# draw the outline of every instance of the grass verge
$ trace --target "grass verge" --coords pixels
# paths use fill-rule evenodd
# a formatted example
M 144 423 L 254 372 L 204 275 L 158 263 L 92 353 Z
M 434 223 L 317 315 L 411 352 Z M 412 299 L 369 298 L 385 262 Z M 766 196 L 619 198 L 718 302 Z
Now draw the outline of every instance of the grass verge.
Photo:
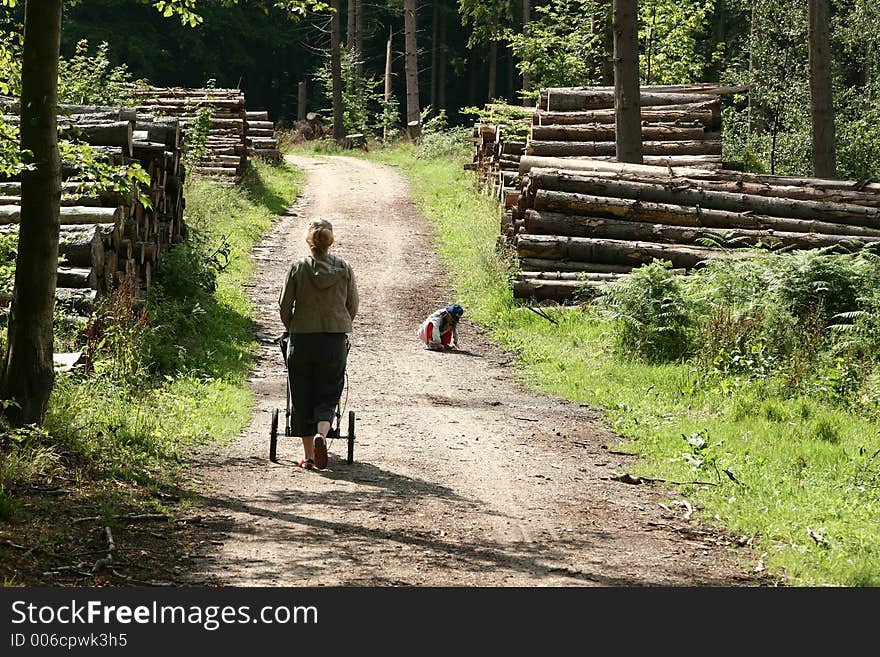
M 418 207 L 437 228 L 439 251 L 452 273 L 452 282 L 470 317 L 485 326 L 499 346 L 518 352 L 517 373 L 523 382 L 539 390 L 604 409 L 607 423 L 622 439 L 616 447 L 642 456 L 631 473 L 681 483 L 679 493 L 691 501 L 700 519 L 723 528 L 753 545 L 758 560 L 744 566 L 797 586 L 880 586 L 880 454 L 880 423 L 793 393 L 774 380 L 747 381 L 706 376 L 689 363 L 657 366 L 617 357 L 611 327 L 588 308 L 545 308 L 558 324 L 540 318 L 512 298 L 506 254 L 496 246 L 501 221 L 497 204 L 475 191 L 472 174 L 462 169 L 463 159 L 452 157 L 418 158 L 410 146 L 371 152 L 371 159 L 400 167 L 408 178 Z
M 187 182 L 187 221 L 191 238 L 164 256 L 159 274 L 145 302 L 132 308 L 109 299 L 104 308 L 103 334 L 93 375 L 71 374 L 58 377 L 44 427 L 5 433 L 0 440 L 0 576 L 5 585 L 51 585 L 140 584 L 175 578 L 160 555 L 175 553 L 168 540 L 184 539 L 180 528 L 194 517 L 184 453 L 190 446 L 235 438 L 249 419 L 253 400 L 246 382 L 256 345 L 252 329 L 253 310 L 243 287 L 254 271 L 249 250 L 300 192 L 301 173 L 286 164 L 253 163 L 241 188 L 227 188 L 197 177 Z M 95 569 L 92 563 L 106 550 L 105 528 L 111 528 L 119 551 L 133 549 L 132 540 L 143 552 L 136 561 L 118 557 L 112 568 Z M 162 532 L 132 519 L 147 513 Z M 162 551 L 148 547 L 158 541 Z

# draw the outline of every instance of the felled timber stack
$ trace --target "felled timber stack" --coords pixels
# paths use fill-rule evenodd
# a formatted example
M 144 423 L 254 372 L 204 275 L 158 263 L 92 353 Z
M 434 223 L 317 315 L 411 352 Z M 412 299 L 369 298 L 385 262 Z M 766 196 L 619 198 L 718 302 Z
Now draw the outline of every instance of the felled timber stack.
M 275 135 L 275 125 L 269 119 L 267 111 L 245 111 L 245 135 L 247 140 L 249 156 L 256 156 L 268 161 L 277 162 L 281 160 L 281 155 Z
M 512 109 L 525 116 L 516 119 L 513 115 L 496 124 L 476 123 L 473 132 L 474 153 L 473 162 L 465 167 L 476 171 L 478 187 L 485 193 L 497 199 L 506 208 L 518 194 L 517 189 L 519 178 L 519 162 L 526 149 L 526 140 L 531 120 L 531 111 L 526 112 L 529 108 L 517 108 Z M 497 104 L 488 104 L 486 110 L 502 111 L 506 109 Z
M 185 172 L 181 159 L 181 130 L 178 120 L 143 114 L 132 108 L 60 105 L 58 121 L 60 137 L 89 144 L 112 165 L 140 164 L 149 176 L 150 182 L 145 194 L 149 197 L 149 205 L 141 204 L 133 194 L 97 191 L 95 184 L 79 180 L 75 171 L 63 169 L 59 253 L 62 258 L 58 268 L 56 298 L 73 311 L 87 314 L 97 297 L 127 281 L 132 289 L 138 292 L 148 288 L 162 252 L 185 237 L 183 184 Z M 0 233 L 17 233 L 21 202 L 19 180 L 11 179 L 0 182 Z M 18 106 L 13 99 L 0 99 L 7 123 L 18 123 Z
M 757 247 L 788 251 L 826 247 L 835 252 L 849 252 L 880 243 L 880 184 L 760 175 L 731 171 L 624 164 L 597 160 L 559 160 L 566 168 L 547 167 L 552 158 L 531 158 L 521 164 L 528 171 L 514 220 L 502 227 L 515 247 L 523 270 L 513 285 L 515 297 L 568 301 L 579 287 L 598 287 L 656 259 L 670 261 L 674 267 L 688 272 L 710 257 L 749 257 Z
M 249 144 L 247 134 L 246 100 L 243 92 L 238 89 L 213 88 L 207 89 L 148 87 L 137 87 L 135 91 L 139 98 L 138 111 L 155 115 L 176 118 L 180 123 L 182 131 L 194 130 L 201 117 L 201 112 L 207 108 L 210 112 L 209 128 L 207 133 L 205 154 L 195 165 L 192 172 L 225 180 L 231 184 L 239 183 L 246 169 Z
M 698 166 L 708 168 L 722 168 L 721 116 L 721 94 L 740 91 L 744 88 L 724 88 L 708 84 L 671 86 L 642 86 L 640 97 L 644 163 L 673 166 Z M 528 155 L 552 157 L 588 157 L 614 160 L 616 152 L 614 106 L 614 89 L 609 87 L 543 88 L 526 150 Z

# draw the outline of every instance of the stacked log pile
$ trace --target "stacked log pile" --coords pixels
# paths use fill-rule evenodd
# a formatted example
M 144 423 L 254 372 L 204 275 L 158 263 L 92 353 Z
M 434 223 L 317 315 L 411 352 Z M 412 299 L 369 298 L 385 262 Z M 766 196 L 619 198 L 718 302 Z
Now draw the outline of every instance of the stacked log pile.
M 552 168 L 550 158 L 533 158 L 522 165 L 529 172 L 524 177 L 523 191 L 511 220 L 502 226 L 515 247 L 523 270 L 513 285 L 515 297 L 568 301 L 581 286 L 598 287 L 656 259 L 669 260 L 675 268 L 690 271 L 708 258 L 748 256 L 756 247 L 787 251 L 825 247 L 834 252 L 852 251 L 880 242 L 880 184 L 770 176 L 729 171 L 623 164 L 598 160 L 580 160 L 573 169 L 571 160 L 556 160 L 568 168 Z
M 514 111 L 525 115 L 521 118 L 508 118 L 497 123 L 487 123 L 479 122 L 474 125 L 472 140 L 474 146 L 473 160 L 466 168 L 475 170 L 478 186 L 484 193 L 498 199 L 502 204 L 511 202 L 519 179 L 519 162 L 526 149 L 526 142 L 533 109 L 516 107 L 508 113 L 515 117 Z M 486 105 L 486 110 L 504 110 L 497 105 Z
M 521 164 L 533 157 L 552 157 L 568 160 L 593 159 L 615 161 L 616 145 L 613 87 L 577 87 L 573 88 L 549 88 L 541 90 L 539 101 L 524 131 L 522 125 L 515 125 L 515 137 L 508 136 L 506 126 L 477 124 L 474 128 L 475 155 L 470 168 L 476 169 L 479 186 L 487 193 L 498 198 L 503 212 L 502 225 L 512 225 L 522 189 L 522 174 L 529 170 Z M 641 102 L 644 163 L 668 166 L 694 166 L 707 169 L 740 168 L 732 163 L 722 163 L 721 118 L 721 94 L 741 91 L 745 88 L 723 88 L 709 83 L 642 87 Z
M 113 165 L 139 163 L 149 175 L 149 206 L 137 201 L 135 195 L 110 192 L 96 192 L 95 184 L 77 180 L 75 171 L 63 170 L 60 240 L 56 298 L 60 304 L 79 314 L 89 314 L 97 297 L 126 282 L 137 292 L 148 289 L 162 253 L 185 237 L 183 184 L 186 172 L 181 159 L 182 132 L 177 118 L 160 118 L 129 108 L 61 105 L 58 120 L 60 135 L 72 141 L 91 144 Z M 12 179 L 0 182 L 0 233 L 17 233 L 20 214 L 20 181 Z M 0 99 L 7 123 L 18 122 L 18 105 L 11 99 Z
M 269 119 L 267 111 L 246 111 L 245 115 L 246 123 L 245 135 L 247 140 L 249 156 L 256 156 L 268 161 L 277 162 L 281 160 L 281 154 L 275 134 L 275 125 Z
M 246 168 L 249 145 L 245 94 L 239 89 L 213 88 L 137 87 L 133 90 L 139 99 L 136 109 L 140 112 L 175 118 L 179 121 L 183 130 L 189 130 L 200 119 L 200 112 L 206 108 L 210 110 L 210 127 L 207 135 L 205 154 L 194 164 L 192 172 L 224 180 L 231 184 L 239 184 Z M 266 143 L 263 136 L 254 136 L 262 146 Z

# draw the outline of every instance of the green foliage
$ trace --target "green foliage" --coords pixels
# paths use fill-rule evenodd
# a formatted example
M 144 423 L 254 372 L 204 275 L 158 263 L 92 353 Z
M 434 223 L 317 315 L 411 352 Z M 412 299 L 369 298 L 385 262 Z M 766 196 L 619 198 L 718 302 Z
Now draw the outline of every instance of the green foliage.
M 148 328 L 148 317 L 146 309 L 136 301 L 136 296 L 131 288 L 130 283 L 126 280 L 108 296 L 103 298 L 90 321 L 87 331 L 88 339 L 86 350 L 88 355 L 90 371 L 99 376 L 105 376 L 113 380 L 137 382 L 143 374 L 143 344 Z
M 640 357 L 652 362 L 665 362 L 677 360 L 690 351 L 693 330 L 692 304 L 686 295 L 682 280 L 672 269 L 671 263 L 656 261 L 651 264 L 637 268 L 628 277 L 613 282 L 599 300 L 600 306 L 616 327 L 617 347 L 622 355 Z
M 519 61 L 519 69 L 529 73 L 535 87 L 575 86 L 600 84 L 607 73 L 606 59 L 609 52 L 610 32 L 601 26 L 610 25 L 611 4 L 600 0 L 553 0 L 534 8 L 535 18 L 530 22 L 528 33 L 512 29 L 505 36 Z
M 0 234 L 0 294 L 11 294 L 13 289 L 15 274 L 15 264 L 17 253 L 18 237 L 17 233 Z
M 377 77 L 367 74 L 358 74 L 363 65 L 362 56 L 354 50 L 346 49 L 341 52 L 341 65 L 343 84 L 343 116 L 346 132 L 350 134 L 357 133 L 370 135 L 385 128 L 392 128 L 397 122 L 396 106 L 384 100 L 383 82 Z M 316 72 L 315 77 L 322 87 L 326 102 L 332 106 L 332 74 L 328 57 L 323 66 Z
M 422 159 L 432 159 L 437 157 L 452 156 L 462 158 L 467 156 L 469 146 L 466 140 L 471 131 L 468 127 L 452 128 L 448 127 L 445 111 L 441 110 L 436 116 L 424 122 L 422 128 L 422 137 L 419 144 L 413 150 L 415 157 Z
M 23 36 L 22 31 L 19 29 L 11 32 L 0 32 L 0 94 L 12 96 L 20 95 L 21 81 L 22 44 Z
M 460 110 L 460 114 L 474 117 L 473 121 L 491 125 L 504 125 L 504 133 L 512 138 L 520 138 L 524 140 L 530 134 L 533 114 L 525 109 L 508 104 L 502 100 L 497 100 L 482 107 L 465 107 Z
M 67 140 L 59 140 L 59 148 L 62 164 L 71 170 L 71 178 L 80 184 L 72 190 L 71 194 L 92 193 L 107 191 L 120 193 L 132 202 L 136 201 L 146 207 L 151 207 L 151 201 L 147 192 L 150 182 L 150 176 L 139 163 L 124 165 L 112 165 L 108 163 L 107 157 L 88 144 L 84 143 L 77 143 Z
M 76 43 L 75 54 L 69 60 L 62 58 L 59 62 L 59 76 L 58 95 L 59 103 L 82 105 L 126 106 L 131 104 L 135 97 L 131 83 L 131 75 L 125 65 L 113 66 L 109 58 L 109 44 L 105 42 L 99 44 L 94 55 L 89 55 L 89 43 L 85 38 Z
M 211 128 L 214 109 L 208 105 L 194 110 L 196 119 L 190 122 L 183 141 L 182 156 L 186 168 L 192 168 L 205 156 L 207 148 L 207 139 Z
M 836 103 L 836 128 L 838 175 L 846 179 L 862 180 L 870 178 L 880 178 L 880 80 L 874 80 L 863 87 L 843 88 L 838 95 Z
M 514 0 L 458 0 L 459 11 L 463 25 L 471 24 L 473 28 L 468 43 L 469 47 L 479 46 L 489 41 L 500 40 L 506 27 L 513 22 L 514 11 L 518 3 Z
M 675 0 L 642 0 L 639 4 L 639 38 L 644 47 L 640 59 L 641 77 L 645 84 L 678 84 L 704 80 L 709 63 L 702 46 L 711 37 L 706 31 L 718 0 L 687 1 Z

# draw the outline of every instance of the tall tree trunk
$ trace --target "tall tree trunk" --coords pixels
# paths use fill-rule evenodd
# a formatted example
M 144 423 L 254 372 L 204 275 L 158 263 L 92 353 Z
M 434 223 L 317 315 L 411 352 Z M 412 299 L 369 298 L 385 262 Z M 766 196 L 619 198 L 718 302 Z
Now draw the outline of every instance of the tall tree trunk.
M 447 35 L 447 28 L 448 18 L 445 5 L 441 8 L 440 23 L 440 47 L 439 60 L 438 81 L 437 100 L 439 109 L 446 109 L 447 102 L 446 97 L 447 71 L 448 56 Z
M 386 109 L 389 106 L 392 94 L 392 56 L 393 32 L 389 30 L 389 35 L 386 46 L 386 57 L 384 81 L 384 100 Z M 385 123 L 383 127 L 383 140 L 387 140 L 389 126 Z
M 812 130 L 812 154 L 813 176 L 823 178 L 836 178 L 835 130 L 832 89 L 831 59 L 829 49 L 829 0 L 808 0 L 809 24 L 809 54 Z
M 363 62 L 364 42 L 364 0 L 356 0 L 355 35 L 355 48 L 357 61 L 355 67 L 357 85 L 363 78 L 364 66 Z
M 467 66 L 468 72 L 468 106 L 475 106 L 476 102 L 476 92 L 477 70 L 478 63 L 474 48 L 468 48 L 468 62 Z
M 305 121 L 307 110 L 307 89 L 305 80 L 298 83 L 298 103 L 297 116 L 299 121 Z
M 358 0 L 348 0 L 347 5 L 347 17 L 346 42 L 346 48 L 350 51 L 354 50 L 356 46 L 356 28 L 357 6 Z
M 758 2 L 753 2 L 751 10 L 751 15 L 749 29 L 749 71 L 748 82 L 754 85 L 757 75 L 757 60 L 756 55 L 757 49 L 759 22 Z M 753 100 L 753 93 L 747 94 L 747 114 L 750 133 L 763 128 L 763 123 L 758 121 L 757 108 Z
M 523 34 L 527 35 L 529 31 L 530 18 L 531 14 L 531 4 L 530 0 L 523 0 L 522 5 Z M 531 75 L 528 70 L 523 72 L 523 91 L 530 91 L 532 86 Z M 523 106 L 529 106 L 533 105 L 533 101 L 524 97 L 523 102 Z
M 436 115 L 438 110 L 437 105 L 438 42 L 439 26 L 439 0 L 433 0 L 432 5 L 432 26 L 431 49 L 431 62 L 430 91 L 430 105 L 433 113 Z
M 340 10 L 341 0 L 331 0 L 331 71 L 333 118 L 333 137 L 339 143 L 343 142 L 345 135 L 343 97 L 342 90 L 343 83 L 341 67 L 341 23 Z
M 497 92 L 496 86 L 497 82 L 498 45 L 498 41 L 492 40 L 489 49 L 488 76 L 488 89 L 487 98 L 488 102 L 492 102 L 496 98 Z
M 614 46 L 615 38 L 613 26 L 613 0 L 606 0 L 606 6 L 603 10 L 603 20 L 599 23 L 604 26 L 603 33 L 603 47 L 604 55 L 602 59 L 602 85 L 611 87 L 614 83 Z
M 516 101 L 515 76 L 514 54 L 511 46 L 507 46 L 506 49 L 508 68 L 507 92 L 506 97 L 509 103 L 512 103 Z
M 421 132 L 418 69 L 417 21 L 416 23 L 417 0 L 404 0 L 405 46 L 406 101 L 408 131 L 411 139 L 418 139 Z
M 615 116 L 616 136 L 616 155 L 619 162 L 643 163 L 640 108 L 639 57 L 637 35 L 638 5 L 637 0 L 613 0 Z
M 53 313 L 56 282 L 60 223 L 61 167 L 57 141 L 57 86 L 62 8 L 62 0 L 28 0 L 25 6 L 24 38 L 22 50 L 21 149 L 30 152 L 34 168 L 22 174 L 19 237 L 13 296 L 8 322 L 8 335 L 3 374 L 3 398 L 18 405 L 6 407 L 6 417 L 16 426 L 43 421 L 54 381 L 53 354 Z

